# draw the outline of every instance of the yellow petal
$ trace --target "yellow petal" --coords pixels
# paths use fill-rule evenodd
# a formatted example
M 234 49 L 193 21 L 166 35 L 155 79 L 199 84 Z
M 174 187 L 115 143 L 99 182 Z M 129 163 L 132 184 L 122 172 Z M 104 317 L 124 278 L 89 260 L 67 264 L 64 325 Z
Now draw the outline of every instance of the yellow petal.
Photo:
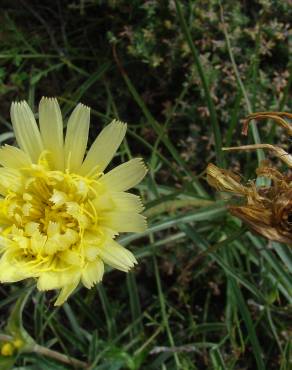
M 116 242 L 112 240 L 106 244 L 100 249 L 100 253 L 99 255 L 102 260 L 107 264 L 117 269 L 122 271 L 127 272 L 137 263 L 136 259 L 132 253 L 128 250 L 120 245 Z
M 0 269 L 1 267 L 0 276 L 0 282 L 3 283 L 11 283 L 20 281 L 26 278 L 26 276 L 24 275 L 14 266 L 10 264 L 5 263 L 0 263 Z
M 37 232 L 36 230 L 31 238 L 31 249 L 33 253 L 33 254 L 37 255 L 41 253 L 43 251 L 47 238 L 46 236 L 42 234 L 37 230 Z
M 82 104 L 78 104 L 72 113 L 68 121 L 65 142 L 65 168 L 70 170 L 72 172 L 76 172 L 79 170 L 83 160 L 87 144 L 88 138 L 88 134 L 90 118 L 90 109 Z
M 63 124 L 62 117 L 59 105 L 56 98 L 47 98 L 43 97 L 40 102 L 39 107 L 39 118 L 40 130 L 44 146 L 45 149 L 49 151 L 52 159 L 53 169 L 62 170 L 64 169 L 63 132 Z
M 125 135 L 127 126 L 126 124 L 119 121 L 114 120 L 112 123 L 105 127 L 95 140 L 90 149 L 80 169 L 79 173 L 83 175 L 88 175 L 93 169 L 97 168 L 99 172 L 103 172 L 113 157 L 115 153 L 120 145 Z
M 33 162 L 37 163 L 40 155 L 44 148 L 39 130 L 33 114 L 30 108 L 27 103 L 24 101 L 19 103 L 12 103 L 11 108 L 11 119 L 17 142 L 21 149 L 25 151 Z
M 18 170 L 9 168 L 0 168 L 0 194 L 5 195 L 6 195 L 11 191 L 15 192 L 19 192 L 22 189 L 21 176 L 20 172 Z
M 65 193 L 56 189 L 54 189 L 53 192 L 53 194 L 49 200 L 51 201 L 58 207 L 62 206 L 66 202 L 68 201 L 68 195 Z
M 38 279 L 37 286 L 38 290 L 43 291 L 62 288 L 69 285 L 74 281 L 77 280 L 79 283 L 80 277 L 80 271 L 78 268 L 72 267 L 73 268 L 65 269 L 64 267 L 63 271 L 51 271 L 43 272 L 41 273 L 39 278 Z
M 79 251 L 71 250 L 68 249 L 63 252 L 59 254 L 59 258 L 63 260 L 67 264 L 73 265 L 80 266 L 81 262 L 81 258 L 80 253 L 77 252 Z
M 6 202 L 3 197 L 1 200 L 0 198 L 0 224 L 3 229 L 4 227 L 4 225 L 10 225 L 11 223 L 11 221 L 8 216 L 7 211 Z M 0 254 L 1 252 L 1 248 L 4 247 L 8 240 L 6 237 L 3 237 L 3 231 L 1 236 L 0 234 Z M 3 244 L 4 242 L 4 246 Z
M 84 286 L 89 289 L 91 288 L 97 283 L 101 281 L 104 273 L 104 264 L 100 258 L 97 258 L 96 260 L 92 262 L 88 262 L 87 266 L 83 269 L 82 274 L 81 280 Z
M 99 253 L 99 249 L 97 245 L 92 244 L 88 244 L 84 243 L 83 245 L 84 255 L 85 256 L 87 260 L 91 262 L 96 260 L 96 256 L 97 257 Z
M 112 191 L 111 196 L 115 205 L 116 209 L 120 211 L 125 211 L 139 213 L 143 211 L 144 207 L 143 205 L 140 197 L 130 193 L 122 192 L 113 192 Z
M 98 212 L 106 211 L 110 211 L 115 209 L 115 204 L 109 192 L 108 192 L 104 194 L 103 194 L 92 201 L 92 203 L 97 211 Z
M 125 191 L 133 187 L 139 183 L 143 179 L 147 172 L 146 166 L 144 164 L 141 158 L 135 158 L 118 166 L 103 176 L 99 181 L 106 186 L 109 190 L 116 191 Z
M 5 167 L 15 168 L 16 169 L 23 168 L 27 167 L 31 165 L 31 161 L 30 158 L 27 153 L 26 153 L 22 150 L 16 147 L 8 145 L 7 145 L 0 147 L 0 164 Z
M 101 221 L 100 219 L 100 224 L 105 227 L 112 229 L 118 232 L 141 232 L 145 231 L 147 227 L 146 218 L 139 214 L 131 212 L 123 211 L 115 211 L 111 212 L 108 212 L 103 215 Z
M 7 257 L 8 253 L 5 253 L 0 260 L 0 282 L 3 283 L 8 283 L 17 282 L 27 278 L 28 277 L 26 273 L 24 273 L 24 269 L 20 268 L 19 269 L 20 265 L 15 265 L 12 260 L 11 262 L 9 257 Z
M 65 302 L 75 289 L 78 286 L 79 280 L 76 280 L 76 281 L 68 285 L 67 285 L 61 289 L 60 293 L 55 303 L 54 302 L 54 306 L 59 306 L 63 304 Z

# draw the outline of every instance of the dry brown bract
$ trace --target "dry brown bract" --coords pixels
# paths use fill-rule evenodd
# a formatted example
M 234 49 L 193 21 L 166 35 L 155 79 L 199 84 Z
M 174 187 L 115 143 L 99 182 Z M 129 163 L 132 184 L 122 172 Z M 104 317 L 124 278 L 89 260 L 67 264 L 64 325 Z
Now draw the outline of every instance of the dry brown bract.
M 238 206 L 229 206 L 230 212 L 247 224 L 250 228 L 268 239 L 289 244 L 292 244 L 292 176 L 288 173 L 282 173 L 264 161 L 256 171 L 257 176 L 261 176 L 266 178 L 271 179 L 271 185 L 267 187 L 256 187 L 255 183 L 251 182 L 247 185 L 242 185 L 240 177 L 232 172 L 221 169 L 210 163 L 207 168 L 207 182 L 218 190 L 228 192 L 240 197 L 244 200 L 244 205 Z M 272 119 L 287 131 L 289 136 L 292 136 L 292 128 L 288 120 L 292 120 L 292 114 L 287 113 L 269 112 L 260 112 L 249 115 L 244 123 L 243 134 L 247 134 L 249 122 L 254 119 L 257 120 Z M 270 144 L 260 144 L 256 145 L 250 145 L 228 148 L 223 150 L 243 150 L 266 149 L 271 151 L 280 159 L 287 164 L 289 169 L 292 167 L 292 156 L 281 148 Z

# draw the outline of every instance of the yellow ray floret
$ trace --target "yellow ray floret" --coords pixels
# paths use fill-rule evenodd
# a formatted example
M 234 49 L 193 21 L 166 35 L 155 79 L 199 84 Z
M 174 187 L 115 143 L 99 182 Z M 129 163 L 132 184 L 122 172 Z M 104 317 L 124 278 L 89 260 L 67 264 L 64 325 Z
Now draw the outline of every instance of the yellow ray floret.
M 108 172 L 104 172 L 126 134 L 126 124 L 116 120 L 103 129 L 96 139 L 86 155 L 90 115 L 90 109 L 79 103 L 69 118 L 65 138 L 63 134 L 63 123 L 60 109 L 57 100 L 52 98 L 42 98 L 39 107 L 39 127 L 27 102 L 13 103 L 11 107 L 11 120 L 19 148 L 7 145 L 0 148 L 0 252 L 0 282 L 14 282 L 29 278 L 36 278 L 38 290 L 61 289 L 55 305 L 61 305 L 81 282 L 85 287 L 90 288 L 103 279 L 104 263 L 127 273 L 137 262 L 132 253 L 117 243 L 113 238 L 121 232 L 143 232 L 146 228 L 146 219 L 140 214 L 144 208 L 139 197 L 125 191 L 141 182 L 147 171 L 141 159 L 133 159 Z

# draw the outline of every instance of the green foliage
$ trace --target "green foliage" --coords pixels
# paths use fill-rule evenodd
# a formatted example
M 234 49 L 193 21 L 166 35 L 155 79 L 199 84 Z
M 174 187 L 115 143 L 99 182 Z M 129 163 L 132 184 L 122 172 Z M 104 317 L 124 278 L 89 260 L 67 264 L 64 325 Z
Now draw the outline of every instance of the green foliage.
M 287 2 L 278 0 L 246 2 L 228 0 L 223 2 L 224 24 L 218 0 L 176 1 L 156 1 L 94 0 L 75 2 L 68 0 L 60 2 L 42 1 L 3 2 L 0 29 L 1 40 L 0 63 L 0 90 L 2 99 L 0 143 L 14 143 L 9 116 L 11 100 L 27 99 L 33 108 L 42 96 L 57 96 L 66 116 L 79 100 L 92 107 L 91 143 L 103 124 L 117 117 L 129 123 L 127 139 L 121 148 L 116 162 L 138 155 L 143 156 L 148 164 L 149 174 L 139 189 L 146 205 L 149 228 L 143 235 L 125 235 L 119 240 L 134 252 L 139 261 L 138 267 L 128 275 L 108 270 L 103 284 L 90 290 L 79 289 L 62 308 L 53 308 L 53 294 L 32 293 L 22 311 L 16 303 L 16 318 L 8 324 L 9 335 L 19 334 L 23 339 L 32 338 L 40 347 L 90 363 L 90 370 L 145 369 L 227 369 L 289 370 L 291 363 L 291 333 L 289 327 L 289 309 L 292 299 L 291 283 L 292 257 L 291 248 L 267 241 L 250 233 L 226 211 L 226 201 L 217 199 L 205 182 L 203 172 L 209 162 L 222 161 L 222 146 L 252 143 L 256 135 L 245 138 L 240 135 L 241 121 L 249 111 L 290 110 L 288 96 L 291 79 L 288 42 L 289 19 L 292 13 Z M 68 369 L 73 367 L 52 356 L 28 348 L 16 357 L 0 356 L 0 369 Z M 6 327 L 10 311 L 26 288 L 20 284 L 2 286 L 0 307 L 2 328 Z M 225 154 L 224 165 L 240 170 L 246 179 L 255 179 L 256 154 Z M 258 127 L 262 142 L 286 143 L 285 137 L 270 123 Z

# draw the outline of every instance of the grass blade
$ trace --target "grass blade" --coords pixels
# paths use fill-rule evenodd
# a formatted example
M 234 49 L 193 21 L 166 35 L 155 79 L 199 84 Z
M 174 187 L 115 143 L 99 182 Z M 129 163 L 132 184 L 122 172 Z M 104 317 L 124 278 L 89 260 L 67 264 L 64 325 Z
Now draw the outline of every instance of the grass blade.
M 198 52 L 194 44 L 188 27 L 185 20 L 181 7 L 178 0 L 175 0 L 176 9 L 183 33 L 191 51 L 202 85 L 206 101 L 207 106 L 210 114 L 210 118 L 212 126 L 214 136 L 215 144 L 215 151 L 216 155 L 217 163 L 220 167 L 224 167 L 224 160 L 222 148 L 222 140 L 216 112 L 214 104 L 210 94 L 208 82 L 202 66 L 200 61 L 200 57 Z

